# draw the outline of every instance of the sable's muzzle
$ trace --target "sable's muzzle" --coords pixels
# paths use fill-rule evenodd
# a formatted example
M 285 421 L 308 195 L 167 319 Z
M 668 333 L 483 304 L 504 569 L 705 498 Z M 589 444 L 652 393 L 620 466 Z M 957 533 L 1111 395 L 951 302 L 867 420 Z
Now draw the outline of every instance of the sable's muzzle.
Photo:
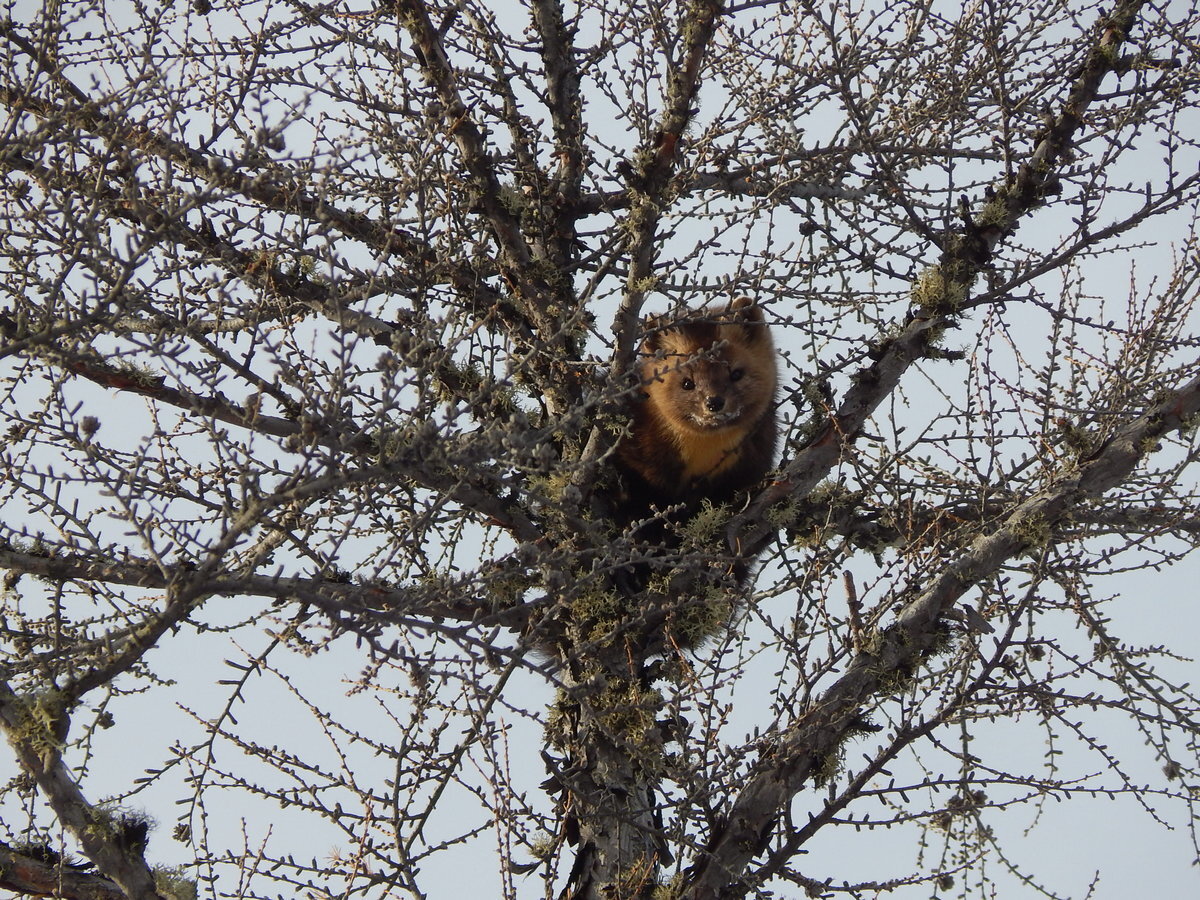
M 716 410 L 703 409 L 698 411 L 690 416 L 691 420 L 699 427 L 705 429 L 717 429 L 727 427 L 734 424 L 739 419 L 739 413 L 735 410 L 722 409 L 719 405 Z M 709 398 L 721 400 L 723 406 L 723 398 Z

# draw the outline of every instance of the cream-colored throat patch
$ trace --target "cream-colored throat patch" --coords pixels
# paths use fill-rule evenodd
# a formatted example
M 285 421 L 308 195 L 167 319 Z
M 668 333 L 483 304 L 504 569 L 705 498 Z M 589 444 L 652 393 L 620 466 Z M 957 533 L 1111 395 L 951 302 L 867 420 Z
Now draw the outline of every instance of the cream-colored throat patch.
M 679 445 L 681 458 L 684 462 L 683 479 L 688 480 L 704 477 L 711 478 L 733 464 L 738 456 L 737 449 L 746 437 L 747 429 L 738 427 L 725 429 L 714 432 L 707 432 L 680 436 Z

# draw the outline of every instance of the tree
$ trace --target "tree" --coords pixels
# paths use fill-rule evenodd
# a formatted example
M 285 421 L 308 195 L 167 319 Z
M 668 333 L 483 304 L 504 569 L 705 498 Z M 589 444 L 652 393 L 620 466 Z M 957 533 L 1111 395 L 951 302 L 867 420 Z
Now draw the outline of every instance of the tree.
M 1003 837 L 1004 822 L 1068 797 L 1131 797 L 1162 823 L 1197 796 L 1197 697 L 1180 676 L 1191 639 L 1156 613 L 1174 611 L 1163 577 L 1197 545 L 1197 58 L 1200 18 L 1194 4 L 1055 0 L 1001 4 L 745 2 L 511 4 L 393 0 L 376 8 L 284 2 L 128 4 L 61 0 L 3 22 L 4 78 L 0 567 L 4 568 L 0 721 L 19 772 L 4 784 L 0 885 L 17 895 L 84 897 L 436 896 L 486 866 L 482 897 L 990 896 L 1007 885 L 1054 897 L 1054 886 Z M 745 294 L 764 307 L 781 351 L 783 454 L 777 471 L 740 501 L 676 515 L 657 541 L 615 515 L 613 450 L 627 421 L 641 318 Z M 866 840 L 872 828 L 895 834 L 911 855 L 885 872 L 864 850 L 851 877 L 809 849 Z

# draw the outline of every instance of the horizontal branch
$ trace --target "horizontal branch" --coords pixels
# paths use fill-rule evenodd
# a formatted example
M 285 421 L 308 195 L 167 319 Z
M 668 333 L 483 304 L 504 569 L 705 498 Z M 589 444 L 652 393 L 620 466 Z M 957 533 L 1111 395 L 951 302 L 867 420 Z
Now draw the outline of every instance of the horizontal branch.
M 63 900 L 127 900 L 127 896 L 114 880 L 95 872 L 82 871 L 61 859 L 49 859 L 0 843 L 0 888 L 33 897 L 54 897 Z
M 853 186 L 810 178 L 799 181 L 789 173 L 788 166 L 795 163 L 819 162 L 835 171 L 846 166 L 861 152 L 861 148 L 846 144 L 833 144 L 784 154 L 772 154 L 759 162 L 743 163 L 731 169 L 718 163 L 713 167 L 680 173 L 674 186 L 679 197 L 684 198 L 702 192 L 717 192 L 734 197 L 765 197 L 778 200 L 860 201 L 869 195 L 882 193 L 884 188 Z M 879 144 L 873 147 L 874 152 L 906 160 L 938 159 L 1003 161 L 1003 154 L 990 150 L 965 150 L 914 145 Z M 594 191 L 581 195 L 577 209 L 584 216 L 627 209 L 632 199 L 629 189 L 622 188 L 605 191 Z M 814 175 L 822 170 L 809 166 Z
M 202 585 L 188 586 L 200 596 L 255 596 L 295 603 L 306 603 L 328 611 L 343 613 L 369 613 L 383 622 L 412 625 L 418 617 L 449 619 L 462 622 L 481 622 L 519 629 L 525 624 L 525 605 L 488 604 L 480 596 L 480 587 L 492 580 L 510 580 L 521 572 L 514 561 L 505 559 L 491 563 L 481 570 L 467 573 L 451 582 L 410 587 L 393 587 L 369 582 L 353 583 L 328 579 L 246 574 L 206 574 Z M 195 570 L 192 566 L 165 567 L 149 559 L 101 559 L 93 555 L 22 550 L 0 544 L 0 568 L 56 582 L 76 581 L 85 583 L 123 585 L 161 591 L 187 583 Z M 110 644 L 114 637 L 107 633 L 102 639 Z
M 201 395 L 185 389 L 168 386 L 161 377 L 107 363 L 100 355 L 90 350 L 66 351 L 54 344 L 40 350 L 65 369 L 106 388 L 130 392 L 176 408 L 277 438 L 292 438 L 344 451 L 352 451 L 373 459 L 381 453 L 380 440 L 390 441 L 386 462 L 371 463 L 331 479 L 316 479 L 305 484 L 303 492 L 308 496 L 320 491 L 331 491 L 347 484 L 394 481 L 400 476 L 436 492 L 512 532 L 520 540 L 532 541 L 540 538 L 540 531 L 515 504 L 502 501 L 486 468 L 477 466 L 467 470 L 435 467 L 430 461 L 445 455 L 428 453 L 428 446 L 417 445 L 432 439 L 422 435 L 405 444 L 401 433 L 370 435 L 358 430 L 349 431 L 312 419 L 294 420 L 260 413 L 255 406 L 236 404 L 221 395 Z M 0 314 L 0 334 L 13 339 L 20 337 L 12 320 Z

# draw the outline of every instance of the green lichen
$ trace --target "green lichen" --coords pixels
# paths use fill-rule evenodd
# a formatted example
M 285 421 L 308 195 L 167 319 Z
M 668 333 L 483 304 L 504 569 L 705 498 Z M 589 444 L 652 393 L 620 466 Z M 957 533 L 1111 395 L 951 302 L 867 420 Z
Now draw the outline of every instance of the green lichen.
M 529 199 L 522 189 L 513 184 L 504 183 L 500 185 L 498 198 L 504 209 L 516 218 L 520 218 L 529 208 Z
M 587 583 L 570 601 L 571 618 L 581 627 L 581 640 L 599 647 L 609 646 L 624 632 L 630 622 L 641 617 L 644 612 L 641 598 L 625 596 L 618 592 L 593 583 Z
M 601 695 L 592 702 L 597 714 L 598 724 L 605 735 L 627 746 L 661 755 L 661 733 L 657 723 L 657 718 L 663 704 L 663 697 L 656 689 L 644 687 L 635 681 L 614 679 L 609 681 Z
M 622 756 L 634 764 L 644 773 L 657 777 L 666 768 L 662 734 L 657 720 L 664 702 L 661 693 L 632 679 L 615 677 L 609 672 L 606 679 L 594 678 L 592 683 L 602 683 L 603 687 L 589 694 L 585 707 L 565 690 L 560 690 L 548 710 L 545 732 L 548 742 L 558 750 L 573 754 L 579 747 L 597 744 L 618 747 Z
M 11 734 L 16 741 L 27 744 L 43 758 L 61 751 L 63 744 L 60 734 L 68 709 L 67 699 L 57 690 L 47 689 L 17 697 L 17 701 L 20 705 L 20 722 Z
M 186 869 L 181 866 L 170 867 L 156 866 L 153 870 L 156 891 L 166 900 L 197 900 L 197 885 L 196 880 L 185 875 Z
M 975 216 L 976 224 L 982 228 L 989 227 L 1004 229 L 1011 227 L 1011 215 L 1008 208 L 1008 190 L 1003 188 L 983 204 Z
M 678 872 L 669 881 L 661 882 L 654 887 L 651 893 L 651 900 L 681 900 L 687 885 L 686 873 Z
M 957 310 L 967 298 L 969 285 L 962 281 L 957 281 L 947 276 L 940 264 L 935 264 L 922 272 L 912 289 L 911 296 L 912 303 L 919 308 L 928 312 L 940 314 Z
M 1200 426 L 1200 413 L 1196 413 L 1182 419 L 1179 428 L 1179 432 L 1181 436 L 1189 438 L 1193 437 Z
M 1147 436 L 1141 440 L 1138 450 L 1141 455 L 1147 455 L 1159 451 L 1162 446 L 1161 436 L 1156 433 Z
M 682 650 L 694 650 L 713 637 L 723 632 L 733 616 L 734 605 L 728 595 L 718 589 L 714 589 L 705 597 L 697 601 L 683 603 L 670 611 L 667 621 L 667 630 L 673 642 Z
M 657 277 L 653 276 L 646 276 L 646 277 L 635 280 L 628 286 L 633 293 L 648 294 L 652 292 L 657 288 L 659 281 Z
M 483 583 L 489 605 L 493 611 L 514 608 L 522 602 L 527 591 L 536 585 L 536 580 L 530 573 L 514 568 L 490 577 Z
M 844 764 L 844 742 L 819 758 L 813 772 L 813 782 L 818 787 L 824 787 L 834 780 L 841 771 Z
M 549 503 L 558 503 L 573 485 L 573 479 L 575 475 L 570 466 L 565 466 L 553 469 L 546 474 L 530 476 L 527 482 L 527 492 L 530 497 L 544 504 Z
M 549 744 L 559 750 L 565 750 L 568 746 L 579 716 L 579 705 L 565 690 L 559 689 L 556 693 L 555 698 L 549 705 L 547 709 L 547 716 L 544 730 Z
M 484 400 L 498 416 L 506 416 L 517 412 L 516 393 L 512 387 L 497 380 L 476 366 L 458 363 L 447 358 L 437 369 L 437 377 L 433 383 L 438 401 L 444 403 L 464 402 L 477 403 Z
M 789 536 L 795 546 L 805 548 L 821 546 L 832 537 L 840 537 L 836 524 L 853 516 L 861 506 L 863 493 L 849 490 L 837 482 L 827 480 L 816 485 L 804 499 L 795 504 L 790 525 L 795 522 L 795 528 Z
M 687 541 L 693 546 L 702 547 L 713 543 L 720 538 L 729 518 L 729 511 L 726 505 L 714 505 L 710 500 L 705 499 L 699 508 L 683 526 L 682 531 Z
M 889 656 L 895 656 L 891 649 L 897 642 L 903 647 L 909 647 L 911 643 L 910 635 L 906 629 L 896 623 L 883 629 L 870 631 L 863 642 L 862 652 L 873 659 L 871 671 L 878 683 L 878 693 L 882 696 L 895 696 L 905 693 L 912 684 L 916 674 L 913 666 L 901 660 L 886 665 L 880 658 L 888 651 Z
M 155 821 L 143 811 L 113 804 L 93 806 L 89 811 L 91 822 L 87 827 L 88 832 L 94 837 L 117 846 L 122 852 L 140 857 L 144 854 L 148 841 L 148 835 L 155 825 Z
M 162 377 L 146 366 L 122 361 L 115 363 L 114 369 L 117 373 L 125 377 L 139 387 L 146 388 L 156 388 L 162 386 Z
M 540 832 L 532 839 L 529 849 L 531 855 L 536 859 L 540 861 L 546 861 L 552 858 L 557 847 L 557 841 L 550 835 L 544 832 Z
M 1053 537 L 1053 531 L 1049 522 L 1043 515 L 1027 515 L 1014 523 L 1015 534 L 1027 550 L 1039 551 L 1050 543 Z
M 773 505 L 766 510 L 764 516 L 765 521 L 772 529 L 777 530 L 785 529 L 798 519 L 800 512 L 800 504 L 789 498 L 786 502 Z
M 1081 456 L 1089 455 L 1095 447 L 1095 439 L 1091 432 L 1072 423 L 1065 423 L 1061 428 L 1058 434 L 1059 440 L 1066 446 Z

